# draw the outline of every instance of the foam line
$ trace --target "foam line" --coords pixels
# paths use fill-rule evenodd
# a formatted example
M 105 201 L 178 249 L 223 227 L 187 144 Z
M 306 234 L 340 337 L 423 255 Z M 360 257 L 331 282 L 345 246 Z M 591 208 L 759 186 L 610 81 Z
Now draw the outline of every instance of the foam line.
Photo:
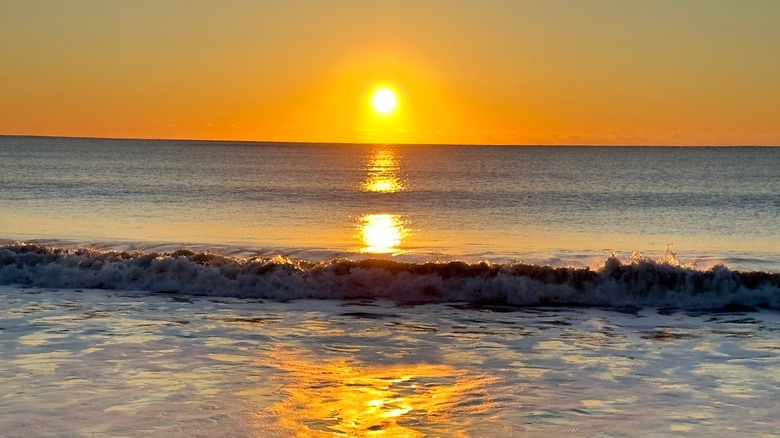
M 463 302 L 520 306 L 545 305 L 578 305 L 612 307 L 643 306 L 707 309 L 728 307 L 780 309 L 780 274 L 765 272 L 741 272 L 720 265 L 703 271 L 667 262 L 639 259 L 624 263 L 614 256 L 607 259 L 599 269 L 556 267 L 514 263 L 502 264 L 453 262 L 439 263 L 414 263 L 375 259 L 311 262 L 275 257 L 242 258 L 181 249 L 170 252 L 138 251 L 104 251 L 88 248 L 65 249 L 18 243 L 0 246 L 0 283 L 55 288 L 88 288 L 134 290 L 203 295 L 250 297 L 278 300 L 309 298 L 329 299 L 379 298 L 414 303 L 441 302 Z

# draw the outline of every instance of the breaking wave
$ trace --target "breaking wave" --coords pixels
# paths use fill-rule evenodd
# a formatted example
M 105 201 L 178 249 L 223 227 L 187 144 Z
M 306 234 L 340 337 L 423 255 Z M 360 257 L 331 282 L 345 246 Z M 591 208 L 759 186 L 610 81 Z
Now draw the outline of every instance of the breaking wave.
M 102 251 L 91 248 L 63 249 L 34 244 L 18 243 L 0 246 L 0 283 L 53 288 L 88 288 L 134 290 L 202 295 L 250 297 L 274 300 L 314 299 L 388 299 L 406 303 L 465 302 L 480 304 L 519 306 L 555 305 L 567 306 L 640 307 L 668 307 L 692 309 L 734 308 L 747 309 L 766 308 L 780 310 L 780 273 L 735 271 L 721 265 L 704 270 L 681 266 L 674 260 L 655 261 L 637 257 L 625 262 L 610 256 L 599 269 L 542 266 L 518 263 L 496 264 L 485 262 L 471 264 L 459 261 L 440 263 L 415 263 L 378 259 L 313 262 L 291 260 L 281 257 L 240 258 L 184 249 L 163 253 L 143 251 Z

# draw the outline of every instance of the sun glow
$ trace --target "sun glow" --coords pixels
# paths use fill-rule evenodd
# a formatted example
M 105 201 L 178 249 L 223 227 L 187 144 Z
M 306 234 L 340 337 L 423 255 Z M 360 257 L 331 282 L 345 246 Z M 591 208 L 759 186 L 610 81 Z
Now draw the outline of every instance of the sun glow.
M 398 101 L 395 93 L 390 88 L 381 88 L 373 93 L 371 100 L 371 105 L 375 112 L 380 115 L 389 115 L 393 113 L 397 106 Z

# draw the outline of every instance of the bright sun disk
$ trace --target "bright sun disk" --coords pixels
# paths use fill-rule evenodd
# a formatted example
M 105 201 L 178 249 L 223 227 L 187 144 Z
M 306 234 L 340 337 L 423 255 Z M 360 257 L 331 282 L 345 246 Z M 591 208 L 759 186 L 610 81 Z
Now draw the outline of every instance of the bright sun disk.
M 382 115 L 390 114 L 397 106 L 397 99 L 395 93 L 391 90 L 387 88 L 381 88 L 374 93 L 371 100 L 372 106 L 376 112 Z

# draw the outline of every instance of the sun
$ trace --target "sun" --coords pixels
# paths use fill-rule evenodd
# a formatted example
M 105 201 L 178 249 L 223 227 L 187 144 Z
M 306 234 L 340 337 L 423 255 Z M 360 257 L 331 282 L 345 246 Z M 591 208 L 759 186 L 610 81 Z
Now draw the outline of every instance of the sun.
M 373 93 L 371 100 L 371 104 L 376 113 L 383 115 L 390 115 L 396 108 L 398 103 L 396 95 L 390 88 L 381 88 Z

